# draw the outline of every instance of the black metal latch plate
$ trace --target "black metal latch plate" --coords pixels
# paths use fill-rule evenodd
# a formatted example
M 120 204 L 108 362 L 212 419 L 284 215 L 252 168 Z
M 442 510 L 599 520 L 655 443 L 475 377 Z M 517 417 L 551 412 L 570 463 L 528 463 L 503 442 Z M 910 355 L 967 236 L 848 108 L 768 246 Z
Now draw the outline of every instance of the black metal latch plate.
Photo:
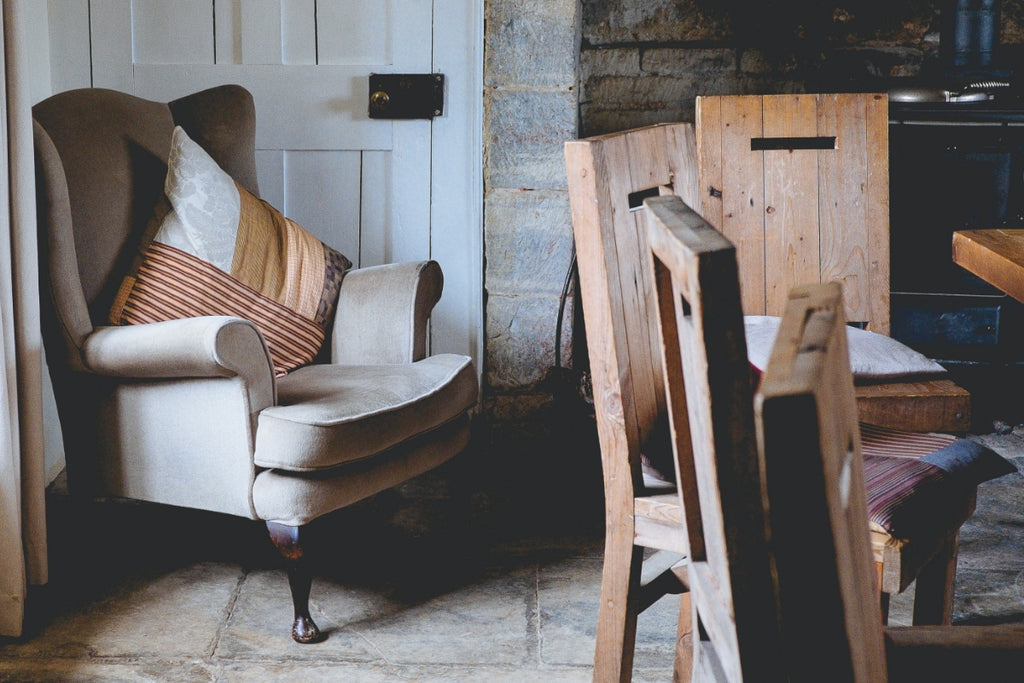
M 369 117 L 379 119 L 430 119 L 443 113 L 444 74 L 369 74 Z

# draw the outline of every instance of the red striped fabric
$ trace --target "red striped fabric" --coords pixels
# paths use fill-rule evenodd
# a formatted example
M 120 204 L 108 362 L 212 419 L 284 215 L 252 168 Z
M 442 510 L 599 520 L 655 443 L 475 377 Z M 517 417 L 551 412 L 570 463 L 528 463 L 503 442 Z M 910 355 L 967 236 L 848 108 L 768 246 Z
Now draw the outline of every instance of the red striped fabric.
M 228 315 L 249 319 L 259 328 L 265 339 L 278 377 L 316 357 L 325 337 L 325 330 L 320 324 L 299 315 L 287 307 L 251 288 L 203 260 L 170 246 L 154 241 L 144 251 L 141 265 L 123 306 L 118 324 L 136 324 L 207 315 Z
M 875 456 L 919 458 L 945 447 L 956 441 L 957 437 L 948 434 L 907 432 L 861 423 L 860 427 L 862 452 L 865 458 Z
M 902 528 L 915 527 L 922 523 L 935 518 L 933 504 L 941 504 L 941 497 L 937 495 L 936 487 L 945 477 L 944 471 L 939 467 L 917 459 L 901 457 L 872 457 L 864 458 L 864 472 L 867 491 L 869 519 L 890 534 L 899 535 Z
M 957 437 L 947 434 L 908 432 L 861 423 L 860 428 L 865 480 L 867 492 L 869 520 L 889 533 L 897 535 L 909 528 L 914 528 L 931 520 L 943 518 L 935 506 L 944 504 L 939 491 L 945 476 L 943 469 L 919 459 L 955 442 Z

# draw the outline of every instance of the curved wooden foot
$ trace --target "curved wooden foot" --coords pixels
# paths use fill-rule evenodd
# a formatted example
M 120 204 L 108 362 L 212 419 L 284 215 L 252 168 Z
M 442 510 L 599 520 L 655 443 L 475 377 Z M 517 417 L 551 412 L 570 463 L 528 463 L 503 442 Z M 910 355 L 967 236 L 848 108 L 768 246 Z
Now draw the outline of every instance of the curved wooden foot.
M 267 522 L 268 531 L 272 541 L 285 560 L 294 610 L 294 620 L 292 628 L 292 637 L 296 642 L 305 644 L 318 642 L 324 638 L 309 614 L 309 599 L 312 577 L 304 560 L 300 536 L 301 527 L 290 526 L 274 522 Z

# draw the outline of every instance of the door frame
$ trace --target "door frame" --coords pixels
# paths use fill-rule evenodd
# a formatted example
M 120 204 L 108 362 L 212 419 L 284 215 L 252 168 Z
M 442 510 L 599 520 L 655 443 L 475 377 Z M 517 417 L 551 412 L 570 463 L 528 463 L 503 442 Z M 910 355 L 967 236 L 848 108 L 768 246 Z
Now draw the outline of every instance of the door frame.
M 444 114 L 433 120 L 431 163 L 431 232 L 441 231 L 459 238 L 443 240 L 450 254 L 432 253 L 431 257 L 443 261 L 466 261 L 465 282 L 446 282 L 448 292 L 463 294 L 448 301 L 442 296 L 440 307 L 450 310 L 464 309 L 459 317 L 469 322 L 463 348 L 449 349 L 473 357 L 479 380 L 482 375 L 484 358 L 483 257 L 483 93 L 484 3 L 478 0 L 449 0 L 435 5 L 433 31 L 433 71 L 445 74 L 446 85 Z M 454 340 L 435 339 L 435 351 L 446 350 Z M 462 40 L 453 40 L 452 36 L 461 36 Z

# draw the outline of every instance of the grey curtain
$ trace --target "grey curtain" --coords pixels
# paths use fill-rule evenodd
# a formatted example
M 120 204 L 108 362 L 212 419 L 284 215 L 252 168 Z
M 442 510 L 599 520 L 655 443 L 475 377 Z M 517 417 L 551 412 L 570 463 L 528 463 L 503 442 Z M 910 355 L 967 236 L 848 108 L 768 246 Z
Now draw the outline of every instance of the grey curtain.
M 27 586 L 47 582 L 45 522 L 45 476 L 41 389 L 42 364 L 37 277 L 37 259 L 34 178 L 30 94 L 25 59 L 25 0 L 0 0 L 3 41 L 1 76 L 4 96 L 0 99 L 0 358 L 4 361 L 0 365 L 0 636 L 20 636 L 23 629 Z

